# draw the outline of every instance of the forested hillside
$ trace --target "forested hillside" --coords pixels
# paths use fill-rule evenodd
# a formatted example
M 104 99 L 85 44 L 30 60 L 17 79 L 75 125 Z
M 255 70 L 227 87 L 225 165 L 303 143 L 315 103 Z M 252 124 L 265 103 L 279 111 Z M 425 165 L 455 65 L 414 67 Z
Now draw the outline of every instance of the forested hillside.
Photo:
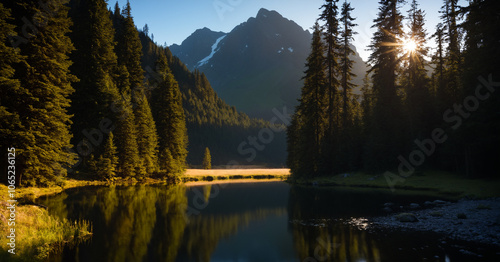
M 227 104 L 215 93 L 205 75 L 196 70 L 192 72 L 176 57 L 172 55 L 168 47 L 159 46 L 151 40 L 143 29 L 140 34 L 144 54 L 142 63 L 148 77 L 154 80 L 154 62 L 161 53 L 166 56 L 173 75 L 178 82 L 182 95 L 186 118 L 189 141 L 189 149 L 188 162 L 195 165 L 201 165 L 205 148 L 210 148 L 214 165 L 225 165 L 233 161 L 243 165 L 248 164 L 264 164 L 274 166 L 283 166 L 286 158 L 285 126 L 286 122 L 280 119 L 276 123 L 281 125 L 282 130 L 278 132 L 273 132 L 273 138 L 271 142 L 265 144 L 265 149 L 261 150 L 261 145 L 251 146 L 248 137 L 258 137 L 260 130 L 269 130 L 269 122 L 262 120 L 250 118 L 245 114 L 237 111 L 235 107 Z M 256 156 L 247 161 L 254 154 L 246 152 L 256 152 Z M 240 148 L 243 142 L 244 146 Z
M 189 165 L 201 165 L 205 148 L 210 148 L 213 164 L 283 164 L 285 155 L 285 138 L 283 128 L 278 129 L 261 120 L 255 120 L 231 107 L 218 97 L 203 74 L 191 72 L 165 47 L 161 47 L 152 42 L 147 32 L 139 32 L 133 19 L 130 3 L 122 8 L 116 4 L 112 12 L 105 0 L 37 1 L 26 0 L 0 4 L 0 51 L 2 67 L 0 73 L 1 96 L 0 105 L 0 136 L 2 156 L 15 152 L 16 182 L 21 185 L 48 185 L 62 182 L 66 176 L 76 176 L 88 179 L 113 180 L 118 177 L 140 179 L 152 176 L 161 177 L 180 175 Z M 262 130 L 266 131 L 273 127 L 272 138 L 261 142 Z M 2 161 L 1 170 L 7 172 L 7 161 Z

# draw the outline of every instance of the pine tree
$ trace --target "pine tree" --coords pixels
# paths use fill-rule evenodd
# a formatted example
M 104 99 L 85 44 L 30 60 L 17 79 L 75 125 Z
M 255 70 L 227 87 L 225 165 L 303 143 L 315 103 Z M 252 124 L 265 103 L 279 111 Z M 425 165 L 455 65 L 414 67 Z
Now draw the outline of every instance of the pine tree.
M 67 110 L 69 103 L 68 97 L 73 91 L 71 83 L 77 79 L 70 74 L 68 68 L 71 63 L 67 56 L 73 49 L 72 42 L 65 36 L 69 31 L 70 21 L 67 17 L 67 10 L 64 6 L 64 1 L 60 1 L 51 5 L 49 10 L 44 10 L 40 8 L 48 3 L 31 1 L 16 6 L 16 16 L 20 17 L 21 15 L 30 17 L 35 14 L 40 14 L 36 23 L 45 22 L 44 26 L 24 45 L 20 47 L 21 54 L 27 59 L 22 63 L 18 64 L 16 68 L 16 78 L 21 79 L 21 86 L 29 91 L 21 95 L 16 100 L 22 103 L 19 107 L 25 129 L 23 133 L 29 136 L 29 142 L 24 144 L 26 155 L 20 155 L 22 165 L 25 167 L 23 174 L 29 175 L 22 184 L 21 177 L 18 178 L 20 184 L 43 185 L 48 185 L 56 179 L 66 175 L 66 169 L 75 163 L 74 155 L 67 150 L 71 147 L 68 140 L 72 137 L 68 130 L 71 122 Z M 20 20 L 17 27 L 21 28 Z M 45 64 L 46 60 L 51 62 Z
M 157 84 L 157 88 L 152 91 L 154 102 L 153 109 L 155 122 L 157 123 L 157 128 L 159 144 L 159 163 L 160 169 L 164 170 L 169 174 L 175 175 L 183 172 L 186 167 L 187 145 L 187 134 L 184 111 L 182 104 L 182 98 L 177 81 L 174 78 L 170 70 L 166 57 L 160 53 L 156 66 L 156 72 L 161 81 Z
M 118 59 L 119 72 L 124 72 L 122 78 L 127 80 L 123 80 L 121 91 L 124 96 L 131 95 L 131 102 L 133 106 L 138 152 L 141 159 L 137 167 L 137 175 L 143 177 L 157 171 L 157 156 L 158 142 L 155 123 L 152 115 L 150 106 L 145 93 L 143 71 L 141 66 L 142 46 L 140 41 L 138 32 L 135 26 L 131 12 L 131 7 L 129 1 L 121 13 L 117 4 L 115 7 L 113 18 L 116 29 L 116 37 L 118 41 L 116 51 Z
M 33 136 L 27 133 L 26 128 L 21 121 L 21 117 L 20 113 L 23 113 L 24 105 L 21 98 L 23 95 L 29 93 L 20 85 L 20 81 L 14 77 L 15 71 L 13 66 L 18 63 L 24 60 L 24 57 L 20 56 L 19 51 L 8 43 L 16 37 L 18 37 L 15 31 L 15 26 L 11 24 L 13 20 L 11 14 L 11 10 L 0 3 L 0 147 L 2 159 L 8 159 L 7 153 L 9 148 L 25 144 L 33 144 Z M 23 173 L 23 166 L 19 165 L 19 155 L 24 155 L 23 148 L 16 148 L 18 158 L 17 173 Z M 7 161 L 0 161 L 0 169 L 3 174 L 7 174 Z M 1 181 L 6 183 L 7 176 L 2 176 Z M 19 183 L 19 179 L 15 182 Z
M 321 168 L 323 173 L 332 173 L 334 168 L 333 164 L 340 153 L 339 143 L 338 145 L 339 137 L 337 131 L 340 126 L 339 119 L 339 96 L 338 98 L 339 81 L 337 77 L 339 70 L 338 55 L 339 45 L 339 22 L 337 18 L 338 14 L 338 8 L 336 4 L 339 0 L 326 0 L 326 2 L 321 8 L 323 10 L 319 20 L 324 21 L 323 30 L 324 31 L 323 36 L 326 43 L 326 59 L 325 57 L 327 80 L 327 89 L 326 93 L 327 101 L 326 109 L 328 122 L 328 126 L 325 137 L 324 147 L 322 150 L 322 163 Z
M 212 168 L 211 161 L 212 163 L 210 151 L 208 147 L 206 147 L 202 165 L 203 167 L 203 169 L 210 169 Z
M 444 110 L 452 105 L 453 103 L 458 102 L 462 94 L 462 84 L 461 80 L 462 68 L 462 55 L 460 51 L 460 35 L 459 28 L 457 24 L 458 15 L 458 0 L 443 0 L 444 4 L 441 12 L 442 14 L 441 18 L 443 19 L 446 26 L 445 36 L 448 43 L 445 62 L 446 62 L 445 81 L 446 84 L 445 93 L 440 109 Z
M 137 139 L 138 151 L 141 158 L 143 162 L 142 163 L 145 172 L 146 173 L 142 175 L 150 175 L 158 170 L 158 141 L 156 125 L 155 121 L 154 121 L 150 106 L 145 94 L 142 94 L 142 98 L 136 98 L 136 106 L 134 111 L 135 115 L 137 135 Z M 138 97 L 140 93 L 134 95 Z
M 105 0 L 74 1 L 70 5 L 72 18 L 74 22 L 73 31 L 70 36 L 75 44 L 76 49 L 71 56 L 73 63 L 70 70 L 81 80 L 74 84 L 75 92 L 72 97 L 71 112 L 74 116 L 74 123 L 72 127 L 74 136 L 73 143 L 77 148 L 85 164 L 87 158 L 91 153 L 98 157 L 103 151 L 102 141 L 98 140 L 93 143 L 84 143 L 85 136 L 83 132 L 89 132 L 94 129 L 98 129 L 101 121 L 105 120 L 113 123 L 111 129 L 117 127 L 118 115 L 120 115 L 120 104 L 121 98 L 117 86 L 115 73 L 117 66 L 117 59 L 114 49 L 115 45 L 113 28 Z M 120 145 L 118 133 L 116 132 L 115 145 Z
M 448 158 L 451 163 L 455 163 L 455 169 L 471 177 L 488 176 L 498 176 L 498 167 L 500 139 L 498 135 L 500 131 L 500 94 L 497 90 L 484 97 L 486 88 L 478 92 L 478 85 L 481 84 L 480 77 L 496 83 L 500 82 L 500 52 L 498 46 L 500 42 L 500 35 L 498 31 L 500 24 L 500 16 L 498 12 L 500 8 L 500 2 L 493 0 L 474 0 L 469 2 L 469 6 L 460 9 L 465 18 L 462 26 L 465 34 L 463 55 L 463 64 L 461 69 L 464 95 L 468 96 L 473 95 L 477 97 L 481 105 L 467 118 L 467 122 L 453 133 L 451 137 L 454 147 L 447 143 L 446 147 L 450 153 Z
M 69 131 L 71 115 L 67 112 L 70 102 L 69 96 L 75 91 L 70 84 L 78 80 L 68 71 L 71 62 L 68 58 L 69 53 L 74 50 L 73 44 L 66 35 L 70 32 L 71 20 L 67 17 L 68 9 L 65 5 L 67 1 L 53 1 L 50 5 L 45 1 L 26 1 L 13 6 L 13 14 L 17 17 L 35 17 L 35 24 L 44 26 L 39 26 L 36 31 L 27 42 L 19 46 L 20 55 L 24 56 L 24 61 L 15 65 L 15 73 L 14 77 L 20 80 L 20 89 L 12 90 L 15 82 L 6 82 L 10 87 L 7 92 L 15 91 L 18 95 L 7 109 L 11 112 L 17 111 L 19 115 L 23 143 L 16 145 L 19 149 L 16 159 L 16 164 L 21 167 L 22 172 L 16 172 L 19 185 L 48 185 L 65 176 L 69 167 L 77 162 L 75 160 L 76 154 L 69 152 L 71 135 Z M 17 22 L 18 33 L 22 33 L 22 22 L 20 18 Z M 7 75 L 13 72 L 7 67 Z M 17 121 L 17 116 L 9 115 Z M 10 59 L 15 58 L 14 54 Z
M 300 103 L 297 109 L 296 116 L 299 118 L 296 120 L 304 123 L 297 131 L 297 144 L 300 149 L 295 152 L 288 152 L 292 154 L 296 152 L 297 156 L 291 156 L 298 159 L 296 170 L 292 170 L 292 174 L 302 175 L 306 174 L 311 176 L 315 176 L 320 172 L 321 150 L 321 145 L 323 141 L 327 127 L 325 119 L 325 109 L 329 100 L 324 99 L 327 91 L 327 78 L 325 75 L 325 47 L 322 41 L 321 34 L 322 32 L 317 22 L 313 28 L 313 40 L 311 46 L 311 53 L 307 59 L 304 83 L 301 94 Z
M 352 83 L 352 78 L 356 76 L 352 71 L 352 69 L 354 62 L 351 58 L 355 53 L 351 46 L 353 39 L 353 35 L 356 34 L 353 30 L 355 18 L 351 17 L 351 13 L 354 9 L 345 1 L 342 6 L 340 19 L 341 25 L 340 35 L 341 39 L 339 52 L 340 56 L 339 64 L 340 72 L 340 83 L 342 90 L 342 112 L 340 133 L 339 146 L 341 154 L 337 157 L 337 161 L 334 163 L 338 172 L 342 172 L 349 171 L 354 166 L 353 159 L 359 158 L 355 155 L 361 154 L 356 149 L 354 142 L 356 139 L 355 134 L 360 131 L 355 129 L 359 127 L 354 123 L 357 123 L 356 114 L 358 104 L 353 95 L 351 90 L 357 86 Z
M 117 122 L 116 134 L 117 140 L 118 156 L 119 160 L 118 169 L 122 177 L 135 177 L 145 173 L 144 167 L 140 161 L 138 148 L 135 116 L 130 101 L 130 96 L 126 97 L 123 93 L 123 98 L 119 103 L 120 107 L 119 116 Z
M 374 20 L 375 24 L 374 26 L 377 30 L 374 35 L 370 47 L 372 51 L 369 61 L 373 67 L 369 71 L 372 75 L 373 90 L 375 97 L 374 105 L 369 137 L 368 136 L 365 164 L 366 169 L 372 171 L 384 171 L 384 169 L 397 167 L 397 157 L 403 150 L 402 146 L 404 136 L 403 129 L 403 119 L 399 108 L 401 108 L 401 99 L 398 95 L 397 77 L 398 67 L 398 57 L 401 52 L 401 39 L 403 35 L 402 24 L 403 18 L 399 11 L 399 4 L 403 2 L 402 0 L 380 0 L 380 4 L 378 17 Z
M 342 41 L 340 47 L 340 52 L 341 56 L 340 60 L 341 76 L 342 98 L 342 105 L 343 103 L 342 112 L 342 124 L 344 129 L 348 128 L 351 124 L 348 122 L 352 122 L 352 116 L 351 112 L 350 103 L 352 95 L 351 90 L 356 86 L 351 82 L 352 78 L 356 76 L 352 71 L 353 63 L 354 63 L 350 58 L 350 56 L 355 54 L 354 50 L 350 47 L 353 40 L 353 36 L 357 32 L 353 32 L 352 28 L 357 25 L 352 22 L 356 19 L 351 17 L 351 12 L 355 9 L 350 6 L 350 3 L 344 2 L 341 11 L 341 16 L 340 20 L 342 24 L 343 28 L 341 31 L 341 37 Z
M 112 179 L 116 176 L 117 166 L 119 162 L 117 155 L 117 149 L 113 141 L 113 135 L 111 131 L 107 138 L 104 149 L 104 153 L 99 157 L 99 163 L 100 169 L 99 167 L 100 172 L 99 176 L 108 179 Z
M 428 88 L 429 82 L 427 75 L 426 64 L 425 58 L 428 54 L 428 47 L 426 47 L 426 40 L 427 34 L 425 28 L 425 14 L 419 7 L 417 1 L 413 0 L 411 4 L 411 8 L 408 12 L 409 30 L 406 41 L 415 45 L 415 50 L 406 50 L 403 61 L 404 61 L 402 76 L 402 84 L 406 91 L 406 101 L 409 123 L 410 139 L 420 138 L 429 131 L 425 123 L 432 119 L 432 105 Z
M 142 46 L 139 38 L 139 34 L 135 26 L 131 12 L 131 7 L 129 2 L 127 1 L 126 7 L 122 10 L 122 14 L 117 19 L 122 22 L 115 26 L 119 29 L 117 29 L 116 38 L 117 42 L 116 51 L 118 58 L 118 64 L 125 66 L 127 71 L 129 74 L 129 80 L 131 91 L 138 88 L 141 89 L 143 85 L 144 75 L 143 77 L 144 72 L 141 66 Z M 116 10 L 114 16 L 117 17 Z
M 76 86 L 76 91 L 73 98 L 72 111 L 75 116 L 75 124 L 73 128 L 75 135 L 75 145 L 79 145 L 83 139 L 83 131 L 99 127 L 101 121 L 105 120 L 113 123 L 115 138 L 119 160 L 118 171 L 123 177 L 134 177 L 137 173 L 144 173 L 139 159 L 135 118 L 132 108 L 131 95 L 130 91 L 131 79 L 126 65 L 117 63 L 118 58 L 115 52 L 115 32 L 111 18 L 106 2 L 102 0 L 73 1 L 71 6 L 75 24 L 72 38 L 77 45 L 77 49 L 73 56 L 75 63 L 71 69 L 81 80 Z M 93 153 L 98 160 L 103 151 L 103 146 L 97 143 L 88 146 L 83 156 Z
M 444 30 L 443 26 L 440 22 L 436 27 L 436 31 L 432 36 L 435 40 L 437 44 L 436 52 L 432 57 L 431 62 L 434 66 L 434 70 L 432 76 L 434 94 L 438 101 L 445 101 L 446 92 L 445 73 L 446 68 L 445 67 L 445 51 L 444 46 L 445 42 L 444 35 Z
M 301 151 L 299 145 L 301 138 L 299 132 L 302 126 L 300 122 L 301 118 L 300 111 L 296 110 L 296 111 L 292 116 L 291 124 L 287 128 L 286 134 L 287 138 L 287 153 L 288 151 L 286 162 L 288 169 L 289 167 L 293 178 L 298 177 L 304 174 L 299 173 L 301 168 Z

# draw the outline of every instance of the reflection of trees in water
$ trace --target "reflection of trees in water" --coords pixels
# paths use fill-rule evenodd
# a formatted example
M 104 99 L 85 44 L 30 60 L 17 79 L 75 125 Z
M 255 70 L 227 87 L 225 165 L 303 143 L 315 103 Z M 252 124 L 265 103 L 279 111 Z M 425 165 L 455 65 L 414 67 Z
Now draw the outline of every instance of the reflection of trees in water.
M 100 261 L 162 261 L 169 262 L 178 260 L 203 261 L 209 261 L 211 256 L 221 239 L 230 237 L 253 221 L 263 219 L 272 215 L 284 215 L 287 209 L 261 209 L 237 213 L 220 215 L 203 213 L 186 218 L 186 209 L 188 202 L 186 195 L 186 186 L 147 186 L 84 188 L 60 194 L 47 199 L 44 204 L 49 205 L 49 211 L 53 214 L 74 219 L 91 219 L 95 235 L 89 244 L 78 246 L 67 252 L 64 257 L 60 253 L 52 257 L 54 261 L 85 259 L 89 260 L 96 259 Z M 203 190 L 205 201 L 209 199 L 211 188 L 206 186 Z
M 91 244 L 77 247 L 66 255 L 78 257 L 88 257 L 104 261 L 142 261 L 151 253 L 149 249 L 155 250 L 154 261 L 174 261 L 181 241 L 185 225 L 184 213 L 187 202 L 184 187 L 179 186 L 167 187 L 140 186 L 128 187 L 113 187 L 87 188 L 74 191 L 69 194 L 65 193 L 52 197 L 46 201 L 51 213 L 63 217 L 69 217 L 75 219 L 89 219 L 93 221 L 93 227 L 94 235 L 100 235 L 92 239 Z M 67 258 L 71 260 L 76 260 L 76 258 Z
M 186 190 L 184 186 L 174 186 L 166 188 L 159 188 L 158 200 L 154 206 L 156 207 L 156 214 L 151 215 L 158 219 L 153 230 L 153 236 L 151 240 L 147 242 L 149 247 L 148 254 L 148 261 L 164 261 L 166 262 L 175 261 L 183 235 L 186 224 L 185 214 L 187 205 Z
M 325 216 L 317 215 L 331 212 L 322 212 L 322 209 L 327 209 L 332 208 L 326 203 L 318 203 L 314 201 L 321 198 L 320 193 L 301 187 L 292 186 L 290 190 L 288 209 L 290 227 L 293 237 L 294 247 L 301 261 L 356 261 L 360 260 L 375 261 L 380 261 L 380 253 L 375 241 L 368 236 L 367 232 L 342 223 L 341 221 L 325 220 Z

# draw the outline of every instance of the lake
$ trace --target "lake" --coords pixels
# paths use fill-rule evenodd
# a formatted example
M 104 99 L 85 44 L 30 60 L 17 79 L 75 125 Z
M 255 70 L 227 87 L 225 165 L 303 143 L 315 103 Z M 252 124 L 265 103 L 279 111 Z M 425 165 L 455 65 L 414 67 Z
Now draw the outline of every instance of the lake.
M 384 215 L 383 204 L 389 201 L 401 206 L 437 198 L 417 192 L 400 191 L 394 194 L 387 190 L 363 189 L 336 187 L 328 188 L 293 186 L 283 182 L 249 183 L 210 184 L 197 186 L 175 185 L 149 185 L 101 187 L 86 187 L 69 189 L 57 195 L 40 198 L 38 202 L 49 207 L 50 213 L 62 218 L 77 220 L 83 219 L 91 221 L 94 233 L 92 238 L 72 246 L 66 246 L 60 253 L 51 255 L 50 261 L 222 261 L 299 261 L 303 262 L 328 261 L 472 261 L 479 258 L 466 256 L 460 250 L 465 247 L 480 252 L 495 252 L 480 246 L 471 246 L 466 243 L 451 242 L 436 234 L 394 231 L 372 229 L 366 219 L 372 216 Z

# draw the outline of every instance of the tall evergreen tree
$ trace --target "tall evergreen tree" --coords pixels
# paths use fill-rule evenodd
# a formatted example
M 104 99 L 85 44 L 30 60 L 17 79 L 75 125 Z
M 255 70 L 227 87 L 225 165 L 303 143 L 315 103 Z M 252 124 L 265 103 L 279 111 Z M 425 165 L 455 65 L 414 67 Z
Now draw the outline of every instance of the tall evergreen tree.
M 115 33 L 110 13 L 104 0 L 75 1 L 71 3 L 73 17 L 75 24 L 72 38 L 77 45 L 77 51 L 73 54 L 75 63 L 71 70 L 82 80 L 75 86 L 76 90 L 73 100 L 72 111 L 75 116 L 75 124 L 73 129 L 75 134 L 77 147 L 84 141 L 84 132 L 88 133 L 90 129 L 99 127 L 102 120 L 111 121 L 115 130 L 115 145 L 117 146 L 119 159 L 118 172 L 125 177 L 135 176 L 137 171 L 142 172 L 139 163 L 139 158 L 136 134 L 135 117 L 132 109 L 130 89 L 130 75 L 125 64 L 118 64 L 115 49 Z M 99 143 L 93 143 L 87 146 L 88 150 L 83 150 L 83 156 L 93 153 L 98 158 L 103 152 L 103 146 Z
M 460 33 L 457 21 L 459 15 L 458 10 L 459 9 L 458 0 L 443 0 L 444 4 L 441 11 L 442 15 L 441 18 L 443 19 L 446 26 L 445 34 L 448 45 L 446 48 L 446 69 L 445 73 L 446 79 L 445 81 L 446 85 L 444 92 L 444 96 L 441 101 L 440 111 L 443 111 L 454 103 L 459 101 L 460 98 L 463 93 L 462 90 L 461 72 L 463 59 L 460 49 Z
M 325 47 L 322 41 L 322 30 L 317 22 L 314 27 L 313 38 L 311 46 L 311 53 L 307 59 L 304 83 L 301 94 L 300 103 L 297 109 L 296 116 L 297 120 L 303 123 L 300 128 L 296 125 L 291 128 L 297 128 L 297 141 L 295 142 L 298 146 L 297 151 L 289 151 L 290 157 L 300 162 L 296 163 L 297 169 L 292 169 L 292 173 L 298 176 L 306 174 L 310 176 L 317 175 L 320 171 L 321 152 L 321 145 L 323 141 L 327 127 L 325 107 L 326 108 L 328 101 L 325 97 L 327 90 L 327 78 L 325 74 L 326 65 L 325 64 Z M 298 154 L 297 156 L 292 154 Z
M 134 112 L 135 112 L 138 151 L 142 161 L 142 168 L 146 173 L 142 175 L 150 175 L 158 170 L 158 141 L 156 125 L 151 110 L 150 105 L 146 97 L 146 95 L 141 92 L 134 93 L 137 98 L 142 93 L 142 97 L 135 99 L 136 105 Z
M 321 8 L 323 10 L 318 20 L 325 22 L 322 27 L 323 31 L 323 36 L 326 43 L 326 55 L 325 59 L 327 79 L 326 91 L 327 103 L 326 108 L 328 123 L 325 139 L 321 168 L 323 173 L 332 173 L 334 168 L 333 164 L 340 153 L 340 150 L 338 142 L 339 138 L 338 129 L 340 126 L 339 120 L 340 116 L 339 112 L 340 107 L 339 106 L 340 100 L 338 94 L 339 85 L 340 85 L 338 78 L 339 70 L 338 55 L 339 45 L 339 28 L 337 0 L 326 0 L 326 2 Z
M 354 136 L 361 130 L 357 130 L 360 126 L 356 116 L 358 109 L 358 104 L 352 93 L 352 89 L 356 87 L 352 82 L 352 78 L 356 76 L 352 71 L 354 62 L 351 58 L 355 53 L 352 47 L 353 35 L 357 33 L 352 30 L 356 25 L 354 22 L 355 18 L 351 17 L 351 13 L 354 9 L 347 1 L 342 4 L 340 22 L 341 22 L 339 58 L 340 78 L 340 85 L 342 89 L 342 112 L 339 145 L 341 153 L 334 164 L 337 166 L 337 172 L 341 172 L 350 171 L 356 163 L 353 162 L 361 152 L 353 143 L 358 139 Z
M 72 127 L 74 137 L 73 142 L 85 163 L 88 155 L 93 154 L 98 157 L 103 152 L 102 141 L 96 139 L 95 143 L 85 142 L 85 133 L 98 128 L 101 121 L 105 119 L 114 123 L 110 128 L 116 127 L 118 118 L 121 98 L 116 83 L 115 69 L 117 65 L 117 59 L 114 49 L 115 45 L 114 32 L 105 0 L 96 0 L 82 1 L 72 0 L 70 3 L 71 9 L 70 13 L 74 22 L 71 38 L 75 44 L 76 49 L 71 56 L 73 63 L 70 70 L 81 80 L 74 85 L 76 91 L 72 97 L 71 112 L 74 116 L 74 123 Z M 117 146 L 120 139 L 117 134 L 116 139 Z
M 156 72 L 160 78 L 157 84 L 157 88 L 152 91 L 154 114 L 154 118 L 157 124 L 157 128 L 159 144 L 159 164 L 160 168 L 168 173 L 175 175 L 183 172 L 186 167 L 187 145 L 187 134 L 184 111 L 182 104 L 182 96 L 180 92 L 178 84 L 171 72 L 166 57 L 160 53 L 156 66 Z
M 356 76 L 352 71 L 354 61 L 349 57 L 356 54 L 351 47 L 353 39 L 353 35 L 357 33 L 353 31 L 355 18 L 351 17 L 351 12 L 354 10 L 348 2 L 344 2 L 342 6 L 340 20 L 342 24 L 341 36 L 340 53 L 341 57 L 340 58 L 341 79 L 340 83 L 342 88 L 342 124 L 344 129 L 351 125 L 349 122 L 352 122 L 352 114 L 350 104 L 352 95 L 351 91 L 356 85 L 351 82 L 352 78 Z
M 413 47 L 406 50 L 404 54 L 402 76 L 402 85 L 406 91 L 406 103 L 409 122 L 409 140 L 421 137 L 429 131 L 425 126 L 432 117 L 432 105 L 429 90 L 429 81 L 427 76 L 426 63 L 425 57 L 428 55 L 428 48 L 426 42 L 427 33 L 424 27 L 425 23 L 424 12 L 420 9 L 416 0 L 412 0 L 411 7 L 408 13 L 408 22 L 409 32 L 405 40 L 407 45 Z
M 150 105 L 146 97 L 143 70 L 141 66 L 142 46 L 140 39 L 131 14 L 131 7 L 129 1 L 120 14 L 120 10 L 117 4 L 114 11 L 113 18 L 116 29 L 117 46 L 116 51 L 118 59 L 119 72 L 127 71 L 122 77 L 126 79 L 123 84 L 121 90 L 124 96 L 131 95 L 131 101 L 133 106 L 138 152 L 141 160 L 138 162 L 137 173 L 142 177 L 157 171 L 157 156 L 158 142 L 155 123 L 151 111 Z
M 142 88 L 143 84 L 144 76 L 143 77 L 144 72 L 141 66 L 142 46 L 139 38 L 139 34 L 135 26 L 131 12 L 131 7 L 128 1 L 120 16 L 115 12 L 114 16 L 120 21 L 116 26 L 117 27 L 116 40 L 117 42 L 116 51 L 118 58 L 118 64 L 124 65 L 129 75 L 129 81 L 131 90 L 138 88 Z
M 373 120 L 371 121 L 370 134 L 368 138 L 366 160 L 365 167 L 371 171 L 384 171 L 384 169 L 397 167 L 397 156 L 403 151 L 400 145 L 403 144 L 404 130 L 402 123 L 403 121 L 401 113 L 397 108 L 401 108 L 401 99 L 398 95 L 397 74 L 399 61 L 398 57 L 401 52 L 401 39 L 403 35 L 402 24 L 402 16 L 399 10 L 399 5 L 404 2 L 401 0 L 381 0 L 379 10 L 378 17 L 374 20 L 376 29 L 370 47 L 372 53 L 369 58 L 372 67 L 369 71 L 372 75 L 373 89 L 375 97 L 373 112 Z
M 445 75 L 446 66 L 445 63 L 445 47 L 444 30 L 443 26 L 440 22 L 436 27 L 436 32 L 431 36 L 435 39 L 437 46 L 436 51 L 432 57 L 431 62 L 434 67 L 433 74 L 432 72 L 433 89 L 435 98 L 439 101 L 444 101 L 446 95 L 445 88 L 446 90 Z
M 122 177 L 136 177 L 145 173 L 145 170 L 139 158 L 136 123 L 135 116 L 132 106 L 130 97 L 125 94 L 122 94 L 122 99 L 118 102 L 119 108 L 116 132 L 119 163 L 119 168 L 118 169 Z
M 15 65 L 15 74 L 13 78 L 20 79 L 20 86 L 16 86 L 16 81 L 2 81 L 7 88 L 5 99 L 12 98 L 6 105 L 7 116 L 16 122 L 10 124 L 22 130 L 15 131 L 14 138 L 22 138 L 22 143 L 10 146 L 19 147 L 16 156 L 16 165 L 21 168 L 16 172 L 18 183 L 22 185 L 49 185 L 59 178 L 65 176 L 69 167 L 74 164 L 76 155 L 69 151 L 71 135 L 70 130 L 71 116 L 67 111 L 70 104 L 69 96 L 75 91 L 70 84 L 78 79 L 68 71 L 71 63 L 68 57 L 69 53 L 74 50 L 73 44 L 67 35 L 70 31 L 71 21 L 68 17 L 68 9 L 65 5 L 67 1 L 33 1 L 12 3 L 13 16 L 18 17 L 34 17 L 34 24 L 38 25 L 37 30 L 30 35 L 29 41 L 19 46 L 19 51 L 24 59 Z M 12 55 L 7 55 L 5 63 L 14 62 L 17 58 L 15 50 Z M 20 19 L 16 21 L 18 33 L 22 33 L 24 21 Z M 13 73 L 9 65 L 2 72 L 7 77 Z M 13 29 L 3 24 L 2 31 Z M 4 8 L 3 12 L 4 19 L 8 17 Z M 17 112 L 17 116 L 11 112 Z
M 96 175 L 98 179 L 106 179 L 110 180 L 115 178 L 117 174 L 117 169 L 119 161 L 117 155 L 117 149 L 113 141 L 113 135 L 111 131 L 106 140 L 104 147 L 104 152 L 95 160 L 93 155 L 91 155 L 90 166 L 91 166 L 90 170 Z
M 460 9 L 466 20 L 462 24 L 465 34 L 463 57 L 462 78 L 464 95 L 468 96 L 473 95 L 477 97 L 480 103 L 476 110 L 470 114 L 463 126 L 455 131 L 452 137 L 455 147 L 448 147 L 450 152 L 455 152 L 454 159 L 457 164 L 456 170 L 470 176 L 493 176 L 498 173 L 498 167 L 500 140 L 499 136 L 500 130 L 500 94 L 498 90 L 498 83 L 495 91 L 485 97 L 486 87 L 478 93 L 478 85 L 485 86 L 484 81 L 494 84 L 500 82 L 500 52 L 498 46 L 500 42 L 500 34 L 498 29 L 500 25 L 500 2 L 493 0 L 474 0 L 469 2 L 469 6 Z
M 21 116 L 25 106 L 22 102 L 22 97 L 29 91 L 22 87 L 19 80 L 15 78 L 15 65 L 24 61 L 24 57 L 20 56 L 19 51 L 14 48 L 9 40 L 17 37 L 11 14 L 11 10 L 2 3 L 0 3 L 0 148 L 3 159 L 8 159 L 8 148 L 14 147 L 27 144 L 33 144 L 34 137 L 28 133 L 26 127 L 23 125 Z M 20 165 L 19 156 L 25 155 L 24 148 L 16 148 L 18 159 L 18 163 L 16 172 L 22 174 L 24 168 Z M 3 174 L 7 174 L 7 161 L 0 161 L 0 169 Z M 7 176 L 2 176 L 1 181 L 6 183 Z

